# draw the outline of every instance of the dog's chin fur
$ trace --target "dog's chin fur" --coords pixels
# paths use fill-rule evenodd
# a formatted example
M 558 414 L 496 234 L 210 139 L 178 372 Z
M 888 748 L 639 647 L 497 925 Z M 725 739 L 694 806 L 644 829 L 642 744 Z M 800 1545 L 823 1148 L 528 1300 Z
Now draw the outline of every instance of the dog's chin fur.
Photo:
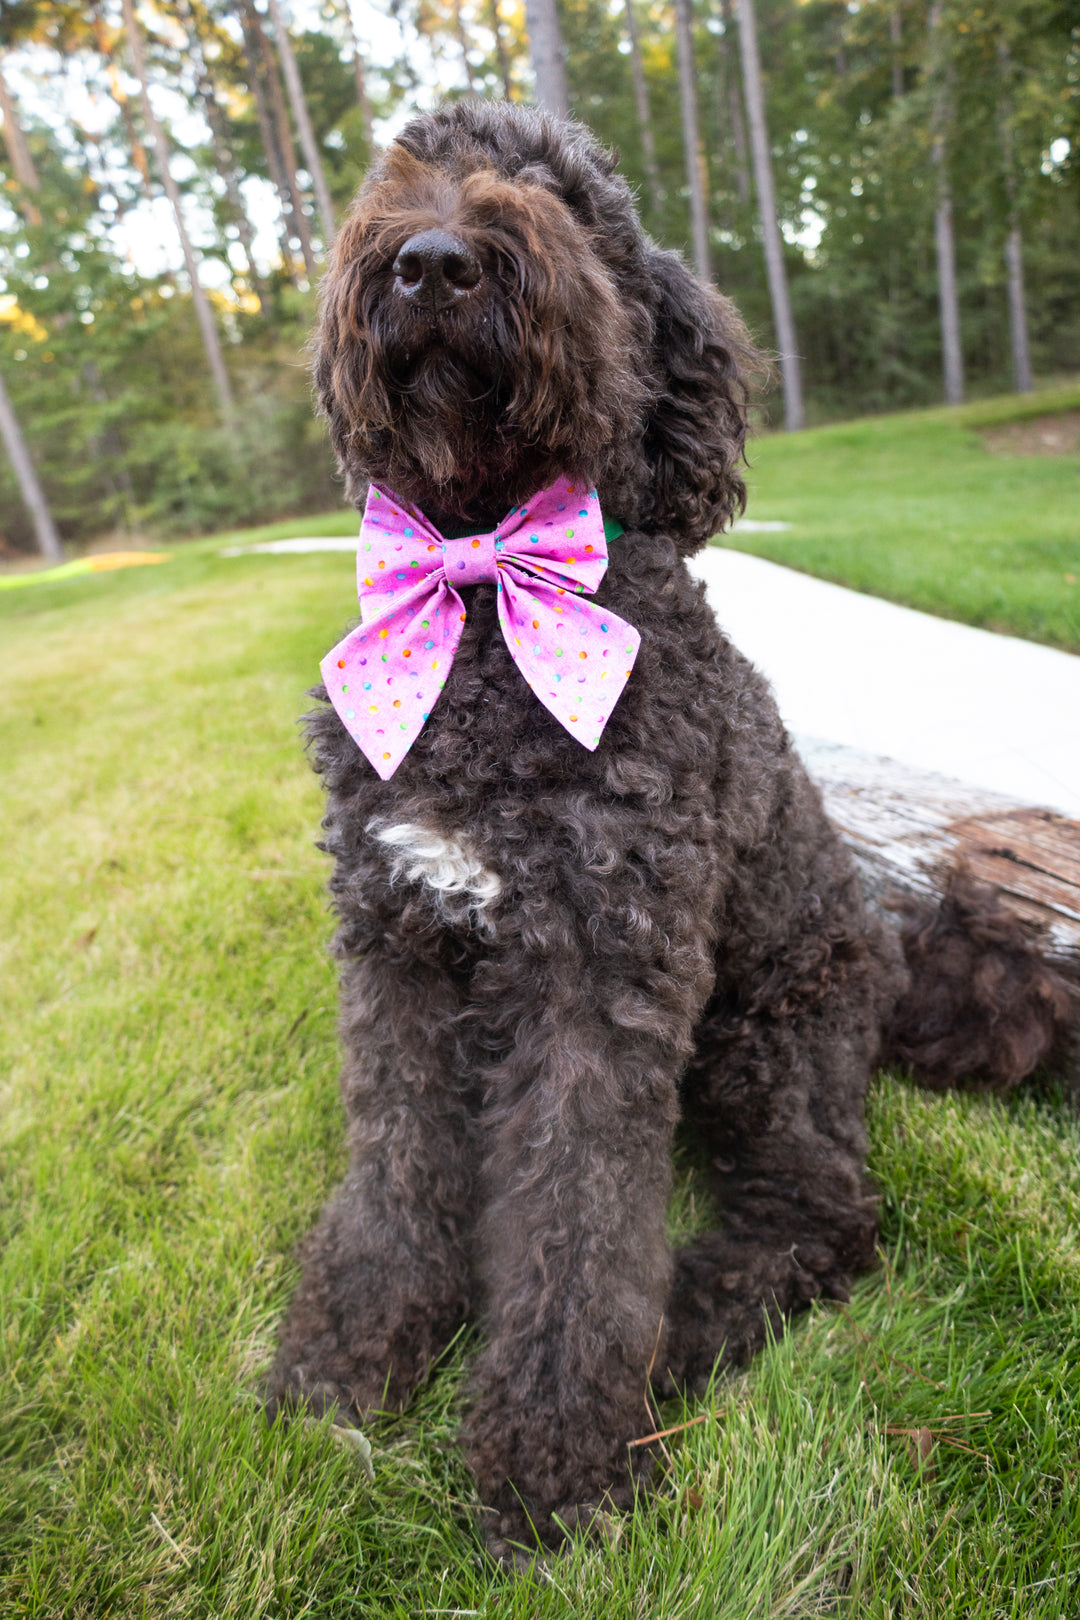
M 271 1377 L 271 1410 L 312 1407 L 344 1419 L 402 1404 L 468 1316 L 485 1321 L 465 1436 L 490 1549 L 507 1563 L 592 1521 L 600 1504 L 626 1505 L 647 1465 L 643 1387 L 705 1388 L 718 1358 L 741 1362 L 813 1298 L 839 1298 L 875 1254 L 876 1199 L 864 1169 L 863 1100 L 886 1022 L 895 1052 L 932 1055 L 948 1079 L 962 1073 L 976 1046 L 942 1038 L 967 990 L 940 997 L 919 1026 L 917 1002 L 945 958 L 995 1003 L 994 1053 L 980 1051 L 991 1083 L 1009 1083 L 1045 1049 L 1056 1005 L 993 920 L 976 958 L 966 948 L 981 901 L 966 894 L 943 930 L 912 925 L 913 993 L 896 932 L 868 915 L 853 866 L 791 747 L 766 684 L 726 640 L 682 561 L 741 508 L 749 345 L 733 307 L 641 234 L 626 186 L 586 130 L 518 107 L 464 102 L 409 124 L 370 175 L 338 240 L 323 289 L 315 374 L 336 449 L 357 500 L 373 477 L 426 511 L 489 525 L 560 474 L 596 482 L 606 514 L 625 525 L 595 599 L 640 630 L 638 661 L 594 752 L 569 737 L 525 684 L 500 633 L 493 587 L 470 586 L 460 644 L 429 718 L 392 780 L 381 783 L 329 706 L 308 717 L 313 754 L 327 790 L 325 833 L 338 926 L 350 1172 L 304 1247 L 304 1268 Z M 438 318 L 409 309 L 394 286 L 393 259 L 410 234 L 437 225 L 463 237 L 484 271 L 474 290 Z M 672 1135 L 680 1110 L 699 1129 L 724 1224 L 672 1256 L 663 1235 Z

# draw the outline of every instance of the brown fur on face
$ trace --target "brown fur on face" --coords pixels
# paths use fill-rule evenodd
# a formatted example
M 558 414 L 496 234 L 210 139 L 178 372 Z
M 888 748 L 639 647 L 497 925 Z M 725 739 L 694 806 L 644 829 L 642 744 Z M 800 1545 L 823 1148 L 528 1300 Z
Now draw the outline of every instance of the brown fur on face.
M 324 292 L 319 340 L 318 386 L 341 462 L 356 485 L 375 477 L 406 499 L 463 515 L 495 502 L 498 514 L 560 475 L 588 478 L 612 443 L 633 433 L 641 413 L 643 388 L 630 363 L 641 324 L 622 303 L 612 275 L 597 254 L 591 236 L 560 198 L 539 184 L 510 183 L 486 165 L 454 177 L 396 146 L 360 198 L 338 239 Z M 402 245 L 415 233 L 439 226 L 467 243 L 483 268 L 480 284 L 457 307 L 436 312 L 412 305 L 395 293 L 393 264 Z
M 316 388 L 352 498 L 359 504 L 373 478 L 429 513 L 496 519 L 561 474 L 597 486 L 605 512 L 629 526 L 644 525 L 666 531 L 682 554 L 695 550 L 743 508 L 747 379 L 760 364 L 734 306 L 645 237 L 614 161 L 580 125 L 561 125 L 531 109 L 478 102 L 457 104 L 408 124 L 365 183 L 339 236 L 323 286 L 321 317 L 315 341 Z M 394 257 L 412 234 L 432 227 L 451 231 L 478 257 L 484 275 L 473 293 L 437 315 L 394 294 Z

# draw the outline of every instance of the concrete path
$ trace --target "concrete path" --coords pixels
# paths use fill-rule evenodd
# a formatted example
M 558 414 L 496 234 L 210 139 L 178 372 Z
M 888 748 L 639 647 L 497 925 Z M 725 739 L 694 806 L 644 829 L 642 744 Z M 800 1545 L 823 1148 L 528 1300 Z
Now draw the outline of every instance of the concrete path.
M 710 546 L 690 560 L 691 570 L 705 582 L 710 603 L 731 639 L 771 678 L 786 725 L 797 735 L 852 747 L 1080 818 L 1080 658 L 1036 644 L 943 620 L 833 585 L 743 553 Z

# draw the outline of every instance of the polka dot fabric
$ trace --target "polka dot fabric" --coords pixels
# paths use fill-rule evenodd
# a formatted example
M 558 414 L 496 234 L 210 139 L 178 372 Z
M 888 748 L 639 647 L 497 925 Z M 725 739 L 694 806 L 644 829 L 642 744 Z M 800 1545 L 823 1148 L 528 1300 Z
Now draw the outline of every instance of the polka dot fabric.
M 585 599 L 599 587 L 609 561 L 597 492 L 560 481 L 511 512 L 494 532 L 446 541 L 427 520 L 383 487 L 371 486 L 361 526 L 357 558 L 361 623 L 320 664 L 329 698 L 355 741 L 383 780 L 391 777 L 422 728 L 441 692 L 458 646 L 466 613 L 456 588 L 473 583 L 495 583 L 499 621 L 507 646 L 525 680 L 557 720 L 586 748 L 593 750 L 632 670 L 640 642 L 638 632 L 613 613 Z

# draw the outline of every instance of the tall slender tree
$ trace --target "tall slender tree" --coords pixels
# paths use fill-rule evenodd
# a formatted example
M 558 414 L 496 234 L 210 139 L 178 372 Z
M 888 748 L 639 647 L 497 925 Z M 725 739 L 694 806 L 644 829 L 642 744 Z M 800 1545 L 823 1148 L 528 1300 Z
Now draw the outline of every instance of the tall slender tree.
M 154 195 L 149 162 L 143 142 L 126 93 L 115 57 L 117 36 L 106 20 L 102 8 L 103 0 L 95 0 L 91 14 L 91 21 L 98 50 L 105 65 L 111 97 L 119 109 L 125 126 L 129 152 L 139 175 L 143 193 L 149 201 Z
M 23 210 L 30 223 L 41 224 L 41 215 L 33 195 L 39 190 L 39 180 L 17 112 L 15 104 L 7 85 L 4 73 L 4 53 L 0 53 L 0 112 L 3 116 L 3 133 L 15 179 L 21 189 Z
M 62 561 L 62 547 L 52 515 L 3 378 L 0 373 L 0 434 L 13 467 L 26 505 L 30 512 L 39 549 L 44 556 L 53 561 Z M 16 106 L 3 74 L 3 59 L 0 55 L 0 110 L 3 114 L 3 134 L 19 190 L 19 204 L 28 223 L 38 226 L 43 222 L 37 199 L 40 188 L 40 179 L 19 120 Z
M 1024 283 L 1023 241 L 1020 220 L 1011 87 L 1012 71 L 1011 53 L 1006 38 L 1000 38 L 997 45 L 997 57 L 1001 88 L 998 100 L 997 117 L 1007 211 L 1007 230 L 1004 253 L 1006 267 L 1011 359 L 1014 387 L 1017 392 L 1029 392 L 1033 388 Z
M 489 23 L 494 39 L 497 64 L 505 98 L 508 101 L 514 98 L 514 89 L 510 57 L 506 44 L 504 27 L 499 8 L 499 0 L 488 0 Z
M 62 561 L 63 554 L 59 536 L 3 378 L 0 373 L 0 433 L 17 478 L 25 502 L 31 514 L 39 549 L 44 556 L 54 562 Z
M 943 0 L 931 0 L 928 15 L 928 64 L 931 83 L 931 161 L 935 184 L 934 230 L 941 332 L 944 397 L 948 404 L 960 403 L 965 396 L 959 303 L 957 284 L 952 189 L 949 163 L 948 136 L 952 115 L 952 87 L 943 24 Z
M 699 275 L 708 280 L 711 275 L 708 223 L 708 188 L 704 149 L 699 122 L 693 38 L 693 23 L 691 0 L 674 0 L 684 152 L 689 193 L 692 235 L 695 265 Z
M 252 0 L 241 0 L 241 22 L 256 101 L 261 105 L 260 123 L 267 160 L 276 181 L 283 208 L 291 233 L 300 243 L 308 276 L 313 280 L 318 272 L 303 197 L 298 178 L 295 152 L 285 104 L 273 51 Z
M 525 17 L 535 81 L 536 102 L 539 106 L 560 117 L 568 116 L 570 107 L 565 65 L 565 50 L 558 15 L 556 0 L 525 0 Z
M 783 257 L 783 244 L 777 216 L 771 154 L 766 119 L 765 103 L 753 0 L 737 0 L 744 91 L 750 128 L 750 138 L 768 284 L 779 350 L 784 401 L 785 427 L 789 432 L 802 429 L 805 419 L 800 361 Z
M 192 299 L 209 367 L 219 398 L 222 414 L 227 424 L 231 426 L 234 420 L 235 405 L 232 389 L 212 311 L 199 277 L 199 263 L 187 229 L 179 190 L 171 169 L 171 154 L 166 134 L 153 108 L 141 31 L 135 15 L 134 0 L 122 0 L 123 17 L 135 75 L 139 82 L 143 114 L 154 145 L 160 176 L 171 206 L 190 284 Z
M 308 110 L 298 65 L 280 0 L 267 0 L 289 96 L 306 166 L 311 177 L 323 236 L 324 248 L 328 253 L 336 233 L 334 212 L 321 157 Z
M 629 42 L 637 121 L 650 202 L 654 214 L 659 217 L 663 202 L 657 158 L 655 137 L 647 83 L 640 45 L 640 40 L 633 0 L 624 0 L 627 37 Z
M 732 42 L 734 35 L 734 18 L 731 0 L 721 0 L 721 32 L 719 37 L 717 59 L 718 97 L 721 119 L 725 121 L 733 149 L 734 162 L 733 166 L 737 197 L 743 208 L 749 204 L 750 198 L 746 126 L 738 70 L 733 59 Z
M 451 0 L 451 10 L 454 26 L 454 30 L 459 47 L 468 89 L 471 95 L 476 93 L 476 81 L 470 57 L 470 43 L 462 11 L 461 0 Z
M 351 8 L 351 0 L 342 0 L 341 11 L 350 45 L 351 59 L 367 154 L 370 159 L 374 149 L 373 116 L 367 82 L 366 67 L 359 43 Z
M 229 213 L 245 257 L 248 282 L 264 314 L 269 311 L 269 299 L 255 260 L 252 227 L 239 183 L 238 169 L 225 113 L 220 103 L 205 48 L 205 13 L 201 16 L 189 0 L 178 0 L 178 6 L 185 29 L 195 72 L 196 92 L 211 132 L 214 166 L 225 190 Z

